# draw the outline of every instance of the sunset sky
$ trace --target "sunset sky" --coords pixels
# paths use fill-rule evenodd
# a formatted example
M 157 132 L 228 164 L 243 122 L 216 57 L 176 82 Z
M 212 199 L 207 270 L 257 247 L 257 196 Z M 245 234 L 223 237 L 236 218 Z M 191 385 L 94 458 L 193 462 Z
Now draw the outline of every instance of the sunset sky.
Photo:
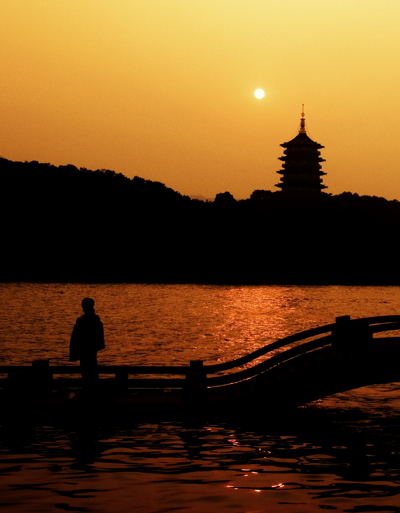
M 0 156 L 14 160 L 35 160 L 57 164 L 70 163 L 91 169 L 106 168 L 163 182 L 181 193 L 213 199 L 217 192 L 231 191 L 236 198 L 245 198 L 255 189 L 276 189 L 282 149 L 279 145 L 297 135 L 302 102 L 305 106 L 308 134 L 323 146 L 326 191 L 335 194 L 345 191 L 400 199 L 400 0 L 10 0 L 0 0 L 1 95 Z M 258 101 L 252 94 L 257 87 L 265 89 L 267 97 Z

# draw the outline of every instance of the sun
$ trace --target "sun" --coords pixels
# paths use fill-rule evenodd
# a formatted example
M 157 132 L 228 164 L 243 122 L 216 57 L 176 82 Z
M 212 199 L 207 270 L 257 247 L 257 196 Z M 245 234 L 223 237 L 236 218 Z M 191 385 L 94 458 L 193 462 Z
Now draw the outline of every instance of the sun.
M 264 98 L 266 94 L 264 89 L 258 88 L 256 89 L 255 89 L 253 93 L 255 98 L 258 99 L 262 99 Z

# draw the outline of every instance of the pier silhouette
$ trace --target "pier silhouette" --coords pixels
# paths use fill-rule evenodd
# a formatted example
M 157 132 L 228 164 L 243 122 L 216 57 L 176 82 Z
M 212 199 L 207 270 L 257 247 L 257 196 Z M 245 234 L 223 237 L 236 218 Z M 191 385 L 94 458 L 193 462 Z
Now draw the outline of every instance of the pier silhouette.
M 337 317 L 334 323 L 313 328 L 288 336 L 266 345 L 249 354 L 226 362 L 209 365 L 200 360 L 191 361 L 189 365 L 177 366 L 98 366 L 99 378 L 96 392 L 85 397 L 80 366 L 50 366 L 47 360 L 34 361 L 30 366 L 0 366 L 0 403 L 4 415 L 12 415 L 17 411 L 39 418 L 66 417 L 90 409 L 91 414 L 110 416 L 136 417 L 143 412 L 159 416 L 171 414 L 236 412 L 240 414 L 255 414 L 267 417 L 275 410 L 298 406 L 340 392 L 368 385 L 400 381 L 400 335 L 400 315 L 352 319 L 348 316 Z

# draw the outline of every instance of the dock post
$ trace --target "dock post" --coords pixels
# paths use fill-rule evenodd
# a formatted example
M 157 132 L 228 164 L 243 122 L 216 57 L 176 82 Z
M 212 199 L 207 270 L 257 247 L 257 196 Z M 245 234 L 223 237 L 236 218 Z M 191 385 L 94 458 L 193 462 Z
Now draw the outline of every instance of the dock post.
M 204 369 L 203 360 L 191 360 L 189 369 L 186 375 L 184 390 L 186 403 L 192 413 L 201 409 L 206 397 L 206 374 Z
M 45 359 L 32 361 L 32 387 L 35 392 L 41 395 L 48 393 L 50 390 L 52 376 L 49 364 L 49 360 Z

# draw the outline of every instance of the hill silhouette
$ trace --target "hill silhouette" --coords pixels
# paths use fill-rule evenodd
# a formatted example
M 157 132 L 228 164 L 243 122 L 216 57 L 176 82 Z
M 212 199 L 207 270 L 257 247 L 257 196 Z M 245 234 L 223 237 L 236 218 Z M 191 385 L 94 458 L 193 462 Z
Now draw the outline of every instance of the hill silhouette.
M 138 177 L 130 178 L 110 170 L 91 171 L 71 165 L 59 166 L 35 162 L 15 162 L 2 158 L 0 164 L 2 235 L 2 260 L 0 275 L 1 281 L 134 282 L 260 283 L 359 284 L 400 284 L 396 245 L 400 224 L 400 202 L 372 196 L 362 196 L 348 192 L 337 195 L 322 194 L 315 197 L 289 197 L 279 192 L 255 190 L 248 199 L 237 201 L 228 191 L 217 194 L 214 201 L 205 201 L 189 198 L 160 183 Z

